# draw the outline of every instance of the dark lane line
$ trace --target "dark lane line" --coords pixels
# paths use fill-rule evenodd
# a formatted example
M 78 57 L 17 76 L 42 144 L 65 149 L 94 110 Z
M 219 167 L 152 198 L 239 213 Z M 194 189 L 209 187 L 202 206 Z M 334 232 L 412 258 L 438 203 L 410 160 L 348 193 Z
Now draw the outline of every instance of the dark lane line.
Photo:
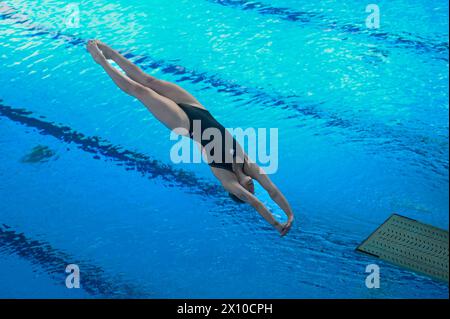
M 336 115 L 326 112 L 320 112 L 315 108 L 324 102 L 319 102 L 306 106 L 302 106 L 298 103 L 287 101 L 296 96 L 277 96 L 266 93 L 260 89 L 248 87 L 222 79 L 215 75 L 211 75 L 204 72 L 199 72 L 194 70 L 190 70 L 183 66 L 170 63 L 160 59 L 155 59 L 147 55 L 139 55 L 129 52 L 121 52 L 127 59 L 133 59 L 133 62 L 144 70 L 155 69 L 159 69 L 162 73 L 179 77 L 178 82 L 189 81 L 192 83 L 200 83 L 209 89 L 214 88 L 220 93 L 224 93 L 237 97 L 246 94 L 251 97 L 252 102 L 258 102 L 264 105 L 264 107 L 285 108 L 295 111 L 300 115 L 314 119 L 323 120 L 326 127 L 338 127 L 344 129 L 348 129 L 354 126 L 350 121 L 341 118 Z M 13 20 L 15 24 L 19 24 L 28 30 L 34 32 L 31 36 L 48 36 L 54 40 L 61 40 L 70 45 L 84 48 L 88 41 L 73 35 L 59 31 L 55 31 L 39 25 L 33 24 L 31 19 L 19 13 L 14 8 L 0 6 L 0 18 Z
M 245 11 L 254 11 L 262 15 L 274 16 L 280 19 L 308 26 L 312 23 L 317 23 L 317 25 L 336 30 L 340 32 L 360 34 L 364 34 L 371 38 L 391 44 L 397 47 L 402 47 L 415 50 L 420 53 L 424 52 L 435 53 L 441 55 L 437 58 L 448 62 L 449 42 L 434 42 L 431 40 L 409 34 L 404 35 L 368 29 L 357 25 L 347 23 L 341 24 L 335 21 L 329 21 L 329 17 L 319 13 L 304 11 L 300 11 L 288 8 L 276 7 L 257 1 L 235 0 L 207 0 L 208 2 Z
M 369 126 L 342 118 L 325 111 L 321 112 L 317 108 L 320 102 L 314 105 L 302 106 L 298 103 L 289 101 L 294 96 L 274 96 L 259 89 L 247 87 L 224 80 L 216 76 L 191 70 L 179 65 L 169 63 L 163 60 L 157 60 L 145 55 L 137 55 L 129 52 L 124 54 L 127 58 L 131 59 L 144 70 L 158 68 L 163 73 L 179 77 L 178 82 L 186 81 L 203 84 L 208 89 L 214 88 L 219 92 L 228 94 L 236 97 L 246 94 L 251 98 L 247 101 L 258 103 L 265 107 L 270 107 L 293 110 L 299 115 L 317 121 L 315 127 L 336 128 L 340 129 L 344 132 L 350 132 L 355 135 L 341 134 L 354 143 L 375 140 L 381 137 L 390 139 L 388 151 L 404 151 L 411 152 L 413 156 L 422 156 L 423 150 L 423 140 L 428 137 L 420 135 L 410 136 L 382 124 L 378 124 Z M 34 24 L 32 20 L 22 14 L 18 14 L 16 10 L 8 6 L 0 5 L 0 19 L 10 19 L 15 23 L 34 33 L 29 36 L 47 36 L 54 40 L 60 40 L 69 45 L 84 48 L 88 40 L 86 40 L 64 32 L 51 30 L 45 27 Z M 421 161 L 426 162 L 426 166 L 435 167 L 434 159 L 438 158 L 431 154 L 427 154 Z M 448 161 L 437 160 L 440 167 L 448 167 Z M 304 126 L 304 122 L 298 126 Z M 379 144 L 371 146 L 379 147 Z
M 101 156 L 128 170 L 133 170 L 138 172 L 150 179 L 161 178 L 169 187 L 174 186 L 188 190 L 188 192 L 204 196 L 210 196 L 219 198 L 224 193 L 218 184 L 213 184 L 197 177 L 194 173 L 180 169 L 176 169 L 171 166 L 158 161 L 147 155 L 133 151 L 127 150 L 120 146 L 111 144 L 109 141 L 96 136 L 87 136 L 68 127 L 45 121 L 39 116 L 33 117 L 31 112 L 24 109 L 14 108 L 4 105 L 0 99 L 0 115 L 13 121 L 32 128 L 37 129 L 40 134 L 52 136 L 63 142 L 70 144 L 76 144 L 78 148 L 88 153 L 94 154 L 93 159 L 101 159 Z
M 80 268 L 80 283 L 82 289 L 94 297 L 113 298 L 139 298 L 148 297 L 152 294 L 143 291 L 129 283 L 122 281 L 120 276 L 108 276 L 104 269 L 89 262 L 80 259 L 55 248 L 50 243 L 40 240 L 33 239 L 5 224 L 0 224 L 0 254 L 16 255 L 29 261 L 34 265 L 37 265 L 53 279 L 61 285 L 65 285 L 65 279 L 67 275 L 65 272 L 66 266 L 70 264 L 77 264 Z

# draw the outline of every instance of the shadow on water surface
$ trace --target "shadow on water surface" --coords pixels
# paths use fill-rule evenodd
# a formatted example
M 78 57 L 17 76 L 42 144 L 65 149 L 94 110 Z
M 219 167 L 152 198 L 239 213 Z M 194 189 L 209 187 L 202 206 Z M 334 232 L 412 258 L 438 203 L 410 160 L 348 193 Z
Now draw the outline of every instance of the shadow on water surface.
M 57 159 L 56 153 L 47 146 L 43 145 L 37 145 L 27 154 L 22 157 L 20 161 L 23 163 L 28 163 L 30 164 L 47 162 L 51 159 Z

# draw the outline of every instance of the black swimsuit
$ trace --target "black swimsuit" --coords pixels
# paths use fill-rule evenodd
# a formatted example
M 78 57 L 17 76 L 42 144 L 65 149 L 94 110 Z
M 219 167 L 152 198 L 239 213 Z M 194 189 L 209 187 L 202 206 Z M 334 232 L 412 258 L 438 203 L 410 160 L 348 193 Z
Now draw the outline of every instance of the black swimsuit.
M 236 154 L 236 140 L 233 138 L 232 148 L 227 147 L 226 142 L 225 144 L 226 131 L 225 127 L 218 122 L 206 109 L 199 108 L 188 104 L 181 103 L 177 105 L 185 112 L 189 119 L 190 126 L 189 131 L 191 139 L 194 139 L 193 129 L 194 125 L 194 120 L 199 120 L 201 125 L 201 131 L 200 140 L 197 141 L 204 147 L 212 141 L 208 140 L 203 140 L 201 137 L 206 129 L 210 128 L 214 128 L 219 130 L 221 134 L 222 140 L 222 160 L 219 162 L 213 160 L 208 163 L 211 167 L 221 168 L 233 172 L 232 163 L 229 158 L 226 154 L 230 154 L 234 157 Z M 211 155 L 214 155 L 214 147 L 211 151 Z

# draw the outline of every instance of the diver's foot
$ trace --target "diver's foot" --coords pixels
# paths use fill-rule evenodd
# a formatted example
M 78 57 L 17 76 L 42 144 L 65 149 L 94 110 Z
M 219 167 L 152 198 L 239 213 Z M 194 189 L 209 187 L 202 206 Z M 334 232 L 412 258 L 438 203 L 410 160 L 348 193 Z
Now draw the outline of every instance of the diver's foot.
M 96 40 L 97 45 L 98 47 L 102 52 L 106 59 L 111 59 L 112 56 L 114 52 L 114 48 L 113 50 L 111 47 L 104 43 L 98 40 Z
M 98 47 L 97 42 L 96 40 L 90 40 L 87 45 L 87 49 L 95 61 L 99 64 L 100 64 L 106 60 L 105 57 L 102 52 Z

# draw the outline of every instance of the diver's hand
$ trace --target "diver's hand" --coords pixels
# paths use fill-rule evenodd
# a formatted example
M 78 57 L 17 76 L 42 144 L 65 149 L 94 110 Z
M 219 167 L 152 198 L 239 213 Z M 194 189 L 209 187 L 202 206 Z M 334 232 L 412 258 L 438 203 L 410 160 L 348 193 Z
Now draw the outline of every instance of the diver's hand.
M 98 47 L 97 42 L 97 40 L 90 40 L 87 45 L 87 49 L 95 61 L 96 62 L 99 64 L 103 63 L 106 59 L 102 52 L 101 51 Z
M 283 235 L 286 235 L 290 230 L 292 226 L 293 220 L 292 220 L 286 224 L 283 230 Z
M 280 234 L 282 236 L 286 235 L 289 230 L 291 226 L 291 225 L 287 223 L 283 224 L 277 222 L 274 226 Z
M 276 226 L 276 227 L 279 232 L 281 236 L 285 236 L 289 231 L 291 228 L 293 221 L 293 217 L 290 217 L 287 222 L 283 224 L 279 224 L 279 226 Z
M 286 224 L 288 227 L 289 225 L 289 229 L 291 227 L 294 220 L 294 216 L 291 214 L 288 218 L 288 220 Z

